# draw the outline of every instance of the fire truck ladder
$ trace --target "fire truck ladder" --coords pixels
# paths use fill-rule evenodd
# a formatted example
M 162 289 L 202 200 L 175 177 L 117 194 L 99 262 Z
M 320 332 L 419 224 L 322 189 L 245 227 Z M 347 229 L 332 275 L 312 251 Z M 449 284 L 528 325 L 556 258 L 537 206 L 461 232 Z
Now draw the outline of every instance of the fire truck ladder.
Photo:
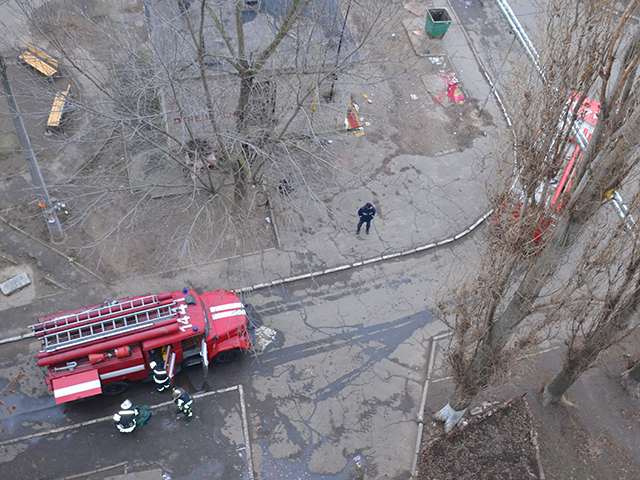
M 90 323 L 79 319 L 85 312 L 58 318 L 45 322 L 44 333 L 36 334 L 43 342 L 43 352 L 53 352 L 58 350 L 88 343 L 101 339 L 113 337 L 149 327 L 175 316 L 175 301 L 158 306 L 155 296 L 151 296 L 154 300 L 152 305 L 134 312 L 123 312 L 122 303 L 111 306 L 107 306 L 99 308 L 99 314 L 91 318 Z M 53 322 L 52 327 L 47 327 L 46 324 Z M 122 312 L 121 314 L 114 316 L 115 312 Z M 82 323 L 82 325 L 74 325 L 74 323 Z M 61 319 L 64 324 L 58 324 Z M 47 330 L 54 330 L 47 334 Z

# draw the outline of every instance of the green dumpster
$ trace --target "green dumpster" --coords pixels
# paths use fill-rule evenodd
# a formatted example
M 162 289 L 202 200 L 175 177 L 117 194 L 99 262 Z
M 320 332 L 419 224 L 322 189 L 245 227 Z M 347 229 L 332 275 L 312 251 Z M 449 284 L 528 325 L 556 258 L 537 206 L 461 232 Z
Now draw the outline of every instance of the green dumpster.
M 426 25 L 426 29 L 431 38 L 441 38 L 447 31 L 451 22 L 451 18 L 446 8 L 430 8 L 427 10 Z

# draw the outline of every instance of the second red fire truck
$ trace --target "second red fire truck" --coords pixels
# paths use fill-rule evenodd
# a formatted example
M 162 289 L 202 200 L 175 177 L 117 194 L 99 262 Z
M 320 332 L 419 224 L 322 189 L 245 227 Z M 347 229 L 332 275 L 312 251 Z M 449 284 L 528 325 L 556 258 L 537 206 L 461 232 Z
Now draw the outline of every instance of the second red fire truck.
M 538 220 L 538 225 L 532 237 L 536 244 L 540 244 L 547 233 L 556 225 L 557 219 L 561 213 L 566 193 L 571 192 L 574 186 L 574 176 L 580 164 L 583 154 L 574 137 L 570 137 L 571 143 L 568 149 L 563 167 L 549 185 L 543 183 L 538 186 L 535 193 L 535 201 L 544 205 L 545 211 Z M 600 103 L 587 97 L 582 98 L 578 95 L 572 95 L 567 101 L 567 107 L 575 119 L 576 128 L 588 143 L 592 136 L 596 126 L 600 112 Z M 516 178 L 499 207 L 496 217 L 496 222 L 500 222 L 504 213 L 510 213 L 514 220 L 518 220 L 523 206 L 524 190 Z M 543 192 L 547 193 L 543 199 Z

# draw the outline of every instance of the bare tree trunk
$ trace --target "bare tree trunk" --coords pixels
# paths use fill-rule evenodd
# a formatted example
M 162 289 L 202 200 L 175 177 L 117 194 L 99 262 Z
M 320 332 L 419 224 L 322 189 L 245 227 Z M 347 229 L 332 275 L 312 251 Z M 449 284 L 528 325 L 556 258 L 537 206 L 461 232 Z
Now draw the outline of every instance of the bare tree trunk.
M 579 180 L 577 187 L 565 201 L 562 216 L 550 237 L 540 248 L 538 257 L 524 276 L 515 292 L 509 299 L 504 311 L 496 318 L 487 318 L 485 331 L 474 350 L 467 369 L 456 376 L 456 389 L 448 404 L 436 414 L 436 418 L 445 422 L 445 430 L 450 431 L 479 392 L 484 388 L 500 369 L 501 358 L 507 344 L 516 328 L 531 314 L 543 288 L 554 275 L 561 259 L 573 246 L 586 224 L 591 220 L 602 204 L 605 193 L 618 186 L 638 160 L 633 139 L 624 137 L 624 132 L 631 132 L 639 120 L 637 114 L 632 115 L 625 109 L 633 107 L 627 104 L 620 105 L 621 95 L 634 80 L 638 61 L 637 47 L 640 37 L 638 29 L 626 50 L 627 54 L 613 85 L 608 82 L 612 79 L 609 68 L 602 90 L 600 116 L 592 138 L 585 152 L 576 176 Z M 568 379 L 558 378 L 558 384 L 572 383 L 582 372 L 581 368 L 584 363 L 591 364 L 599 352 L 595 346 L 586 349 L 574 365 L 567 370 Z M 614 322 L 628 322 L 630 317 L 618 315 L 611 323 L 611 335 L 623 328 L 620 324 L 613 326 Z M 600 59 L 604 65 L 612 65 L 614 57 L 610 55 Z M 599 334 L 607 337 L 604 331 Z
M 640 292 L 636 284 L 636 290 L 629 305 L 620 312 L 611 316 L 607 315 L 592 334 L 587 338 L 580 349 L 573 354 L 562 370 L 556 376 L 552 382 L 545 386 L 543 393 L 543 404 L 559 403 L 568 389 L 573 385 L 582 374 L 593 366 L 601 352 L 605 350 L 617 341 L 619 333 L 627 329 L 630 322 L 637 314 L 637 310 L 640 303 Z
M 240 77 L 240 93 L 238 99 L 238 103 L 236 111 L 237 118 L 236 119 L 236 127 L 238 132 L 242 133 L 246 132 L 247 128 L 248 114 L 249 116 L 248 108 L 252 94 L 254 79 L 253 71 L 249 70 L 241 72 Z
M 445 431 L 447 432 L 451 431 L 456 424 L 462 419 L 469 405 L 478 393 L 478 389 L 474 389 L 470 391 L 465 391 L 465 386 L 461 384 L 458 384 L 448 404 L 435 414 L 435 419 L 445 423 Z
M 581 349 L 573 355 L 571 359 L 557 375 L 552 382 L 545 386 L 543 393 L 543 404 L 547 405 L 550 403 L 560 403 L 565 393 L 578 379 L 582 374 L 593 366 L 601 352 L 605 350 L 614 343 L 617 335 L 621 331 L 626 329 L 630 320 L 630 316 L 636 314 L 635 310 L 627 315 L 622 315 L 612 320 L 606 325 L 585 341 Z
M 625 277 L 617 286 L 610 288 L 606 300 L 602 306 L 596 320 L 586 334 L 584 339 L 578 349 L 573 346 L 577 332 L 583 329 L 577 329 L 569 344 L 564 367 L 556 376 L 553 381 L 546 385 L 543 392 L 543 405 L 562 402 L 565 393 L 577 380 L 582 374 L 593 366 L 601 353 L 620 339 L 620 333 L 628 329 L 630 323 L 637 316 L 640 305 L 640 281 L 635 277 L 640 269 L 640 258 L 635 248 L 629 257 L 629 262 L 622 264 L 625 268 Z M 630 296 L 627 292 L 633 292 Z
M 621 382 L 624 388 L 628 390 L 630 394 L 636 397 L 640 397 L 640 362 L 637 362 L 632 368 L 623 373 L 621 378 Z
M 572 245 L 589 217 L 601 205 L 599 200 L 607 190 L 599 179 L 613 178 L 613 165 L 603 165 L 597 178 L 591 179 L 594 185 L 600 185 L 600 189 L 590 188 L 584 189 L 579 199 L 572 199 L 574 204 L 584 204 L 579 215 L 566 214 L 561 220 L 538 259 L 525 276 L 504 312 L 491 324 L 476 351 L 471 365 L 462 382 L 458 384 L 448 404 L 437 414 L 436 418 L 445 422 L 445 431 L 450 431 L 460 418 L 481 389 L 485 387 L 493 376 L 499 356 L 514 329 L 531 314 L 534 303 L 547 281 L 555 272 L 559 259 Z

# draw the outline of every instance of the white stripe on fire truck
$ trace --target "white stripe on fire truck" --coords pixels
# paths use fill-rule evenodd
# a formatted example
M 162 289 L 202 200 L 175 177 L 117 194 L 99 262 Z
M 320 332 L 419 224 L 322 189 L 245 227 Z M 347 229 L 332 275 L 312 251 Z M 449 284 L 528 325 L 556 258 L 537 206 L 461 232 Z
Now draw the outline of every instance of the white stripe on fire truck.
M 95 389 L 100 389 L 101 385 L 100 380 L 95 380 L 85 382 L 57 389 L 54 390 L 54 397 L 57 398 L 63 397 Z
M 239 310 L 221 312 L 216 314 L 212 315 L 212 320 L 222 319 L 223 318 L 241 315 L 245 315 L 246 314 L 245 309 L 237 309 Z
M 225 310 L 244 308 L 244 306 L 242 302 L 234 302 L 236 303 L 232 303 L 214 306 L 210 307 L 210 312 L 212 313 L 216 313 Z
M 145 368 L 144 364 L 131 367 L 102 374 L 100 374 L 100 379 L 107 379 L 127 374 L 146 369 Z

